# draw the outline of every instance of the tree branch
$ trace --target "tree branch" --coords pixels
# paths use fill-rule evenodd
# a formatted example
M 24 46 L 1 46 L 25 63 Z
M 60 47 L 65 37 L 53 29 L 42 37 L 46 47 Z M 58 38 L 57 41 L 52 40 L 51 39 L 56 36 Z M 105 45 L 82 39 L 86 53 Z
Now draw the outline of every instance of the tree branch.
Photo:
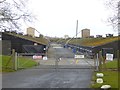
M 6 1 L 7 0 L 4 0 L 0 1 L 0 3 L 2 3 Z
M 8 1 L 7 3 L 7 0 L 4 0 L 0 1 L 0 25 L 4 25 L 1 27 L 4 28 L 6 27 L 2 27 L 5 26 L 11 27 L 11 29 L 15 28 L 19 30 L 20 30 L 20 25 L 24 24 L 21 22 L 33 22 L 31 21 L 36 19 L 32 16 L 31 12 L 30 14 L 29 11 L 24 7 L 26 7 L 25 2 L 27 0 L 11 0 L 11 2 L 9 2 L 9 0 Z

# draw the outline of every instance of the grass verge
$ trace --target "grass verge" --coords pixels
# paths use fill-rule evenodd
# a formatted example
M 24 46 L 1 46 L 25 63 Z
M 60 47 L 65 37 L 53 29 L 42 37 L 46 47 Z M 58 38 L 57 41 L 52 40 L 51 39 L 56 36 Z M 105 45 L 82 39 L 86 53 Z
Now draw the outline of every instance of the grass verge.
M 119 85 L 118 86 L 120 72 L 117 71 L 118 67 L 118 62 L 119 61 L 116 60 L 106 63 L 106 67 L 107 69 L 103 71 L 99 72 L 94 72 L 92 79 L 92 83 L 93 82 L 91 86 L 91 88 L 99 88 L 103 85 L 107 85 L 105 84 L 110 85 L 111 85 L 111 88 L 120 88 Z M 97 76 L 96 78 L 96 73 L 103 73 L 104 74 L 103 78 L 103 82 L 104 83 L 100 84 L 96 82 Z M 109 71 L 109 69 L 110 69 L 110 70 Z
M 2 70 L 0 72 L 12 72 L 16 71 L 12 69 L 13 65 L 13 63 L 11 59 L 11 56 L 0 56 L 1 57 L 3 58 L 0 58 L 0 64 L 2 68 Z M 19 67 L 23 68 L 21 69 L 25 68 L 29 68 L 37 65 L 37 64 L 38 63 L 33 60 L 29 58 L 24 57 L 20 57 L 18 58 L 19 60 Z M 1 65 L 1 63 L 2 63 L 2 64 Z M 18 68 L 18 70 L 19 70 L 19 69 Z
M 112 88 L 118 88 L 118 72 L 116 71 L 103 71 L 102 73 L 104 74 L 103 79 L 103 83 L 102 84 L 96 83 L 96 78 L 97 80 L 96 73 L 97 73 L 99 72 L 95 72 L 93 77 L 93 81 L 94 83 L 90 86 L 93 88 L 99 88 L 103 85 L 107 85 L 105 84 L 110 85 L 111 85 Z

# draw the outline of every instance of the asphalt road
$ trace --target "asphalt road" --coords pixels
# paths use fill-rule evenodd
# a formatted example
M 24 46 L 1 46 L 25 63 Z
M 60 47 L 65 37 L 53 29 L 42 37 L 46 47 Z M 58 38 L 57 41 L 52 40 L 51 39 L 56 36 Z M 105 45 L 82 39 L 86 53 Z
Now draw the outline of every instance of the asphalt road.
M 3 74 L 2 79 L 2 84 L 3 88 L 89 88 L 91 81 L 93 69 L 91 68 L 76 68 L 72 69 L 66 68 L 58 68 L 60 69 L 48 68 L 44 69 L 37 66 L 37 68 L 34 68 L 36 67 L 30 69 L 22 70 L 16 72 Z M 50 57 L 50 60 L 53 59 L 53 61 L 60 57 L 63 58 L 67 58 L 63 60 L 62 59 L 60 65 L 66 64 L 70 66 L 71 62 L 70 59 L 74 57 L 74 54 L 70 51 L 72 50 L 62 48 L 60 45 L 52 44 L 50 49 L 48 53 L 48 62 Z M 77 64 L 80 65 L 84 66 L 85 65 L 91 65 L 86 63 L 84 60 L 80 60 Z M 65 60 L 67 60 L 68 61 L 64 63 Z M 72 66 L 76 65 L 76 64 L 72 64 Z M 88 61 L 91 62 L 91 60 Z M 50 64 L 49 62 L 48 64 Z

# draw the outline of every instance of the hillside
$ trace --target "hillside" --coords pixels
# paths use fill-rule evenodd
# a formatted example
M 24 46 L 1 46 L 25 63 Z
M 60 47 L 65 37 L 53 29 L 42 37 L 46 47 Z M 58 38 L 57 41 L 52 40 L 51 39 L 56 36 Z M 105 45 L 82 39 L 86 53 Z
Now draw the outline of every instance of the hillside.
M 48 40 L 47 39 L 43 37 L 44 38 L 37 37 L 33 37 L 26 35 L 22 35 L 14 33 L 10 33 L 4 32 L 4 33 L 14 36 L 24 39 L 28 40 L 41 44 L 47 45 L 48 44 Z
M 116 41 L 120 40 L 120 37 L 117 36 L 115 37 L 100 38 L 85 38 L 77 39 L 73 39 L 71 40 L 69 39 L 65 40 L 63 39 L 58 41 L 65 43 L 69 40 L 70 40 L 68 43 L 71 44 L 75 44 L 85 46 L 95 46 L 104 45 L 104 44 Z

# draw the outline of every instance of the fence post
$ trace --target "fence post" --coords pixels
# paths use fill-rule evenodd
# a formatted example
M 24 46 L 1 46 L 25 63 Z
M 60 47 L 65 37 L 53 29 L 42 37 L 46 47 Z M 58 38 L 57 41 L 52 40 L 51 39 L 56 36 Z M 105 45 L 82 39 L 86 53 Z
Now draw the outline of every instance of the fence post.
M 19 58 L 20 54 L 18 52 L 17 54 L 17 69 L 19 69 Z
M 99 61 L 98 52 L 96 55 L 96 71 L 99 71 Z
M 17 70 L 17 52 L 15 52 L 15 49 L 12 49 L 12 60 L 13 64 L 12 62 L 13 66 L 13 70 Z
M 120 51 L 118 50 L 117 49 L 117 53 L 118 65 L 118 71 L 120 71 Z
M 94 60 L 94 72 L 96 69 L 96 61 L 95 54 L 93 58 Z
M 103 57 L 102 55 L 103 66 L 102 64 L 103 68 L 102 66 L 103 70 L 107 70 L 105 62 L 106 62 L 106 56 Z
M 99 51 L 99 71 L 101 71 L 102 65 L 102 51 Z
M 17 52 L 15 52 L 15 61 L 14 65 L 15 63 L 15 68 L 13 69 L 17 70 Z
M 15 61 L 15 49 L 12 49 L 12 69 L 15 70 L 15 63 L 14 65 Z

